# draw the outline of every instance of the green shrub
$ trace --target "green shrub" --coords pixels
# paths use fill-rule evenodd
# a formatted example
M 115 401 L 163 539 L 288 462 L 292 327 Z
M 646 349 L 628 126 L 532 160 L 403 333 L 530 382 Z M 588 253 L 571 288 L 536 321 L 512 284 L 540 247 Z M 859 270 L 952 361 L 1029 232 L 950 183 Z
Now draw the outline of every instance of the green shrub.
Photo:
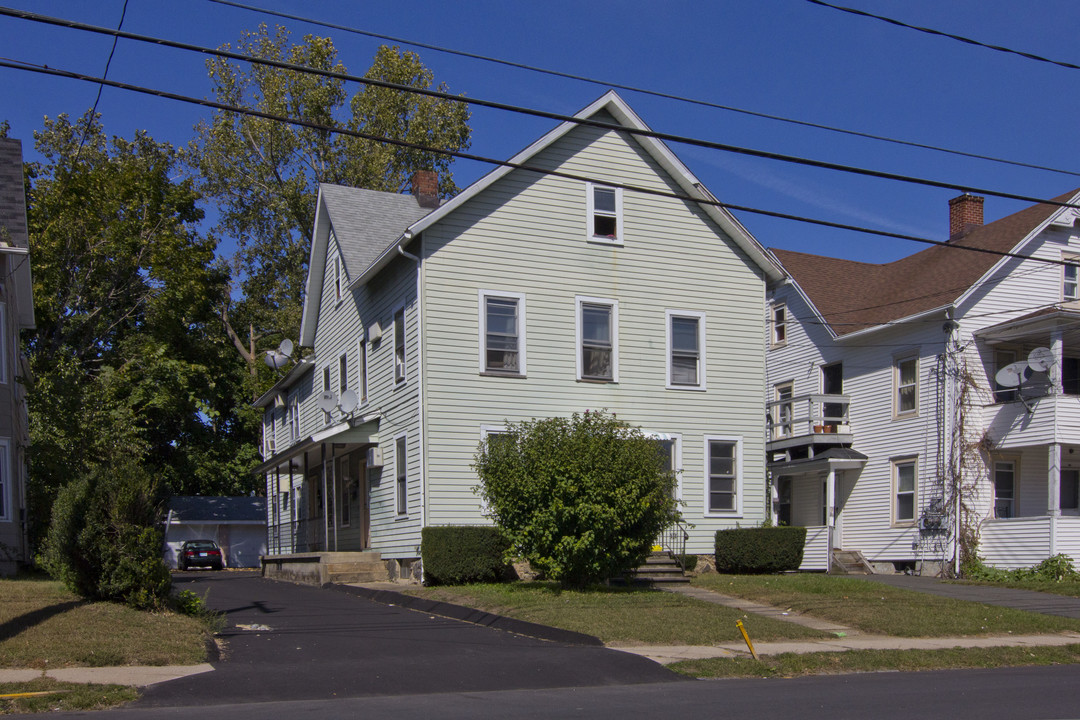
M 87 599 L 118 601 L 137 608 L 159 608 L 166 604 L 171 584 L 171 576 L 162 559 L 163 536 L 161 522 L 162 493 L 160 483 L 133 459 L 118 459 L 110 466 L 97 466 L 62 488 L 57 497 L 42 557 L 43 564 L 48 572 L 74 592 Z
M 961 574 L 965 579 L 999 582 L 1018 582 L 1027 581 L 1060 582 L 1064 580 L 1080 580 L 1080 572 L 1076 571 L 1070 558 L 1062 553 L 1044 560 L 1036 566 L 1009 570 L 986 566 L 980 557 L 976 555 L 962 565 Z
M 426 584 L 442 584 L 451 585 L 475 582 L 489 582 L 503 579 L 507 574 L 507 563 L 505 559 L 509 544 L 498 528 L 487 526 L 442 526 L 422 528 L 421 553 Z
M 806 531 L 805 527 L 775 527 L 737 528 L 717 531 L 715 541 L 715 559 L 717 571 L 723 573 L 772 573 L 797 570 L 802 562 Z
M 587 412 L 567 418 L 552 418 L 510 424 L 505 434 L 490 435 L 480 446 L 473 465 L 481 481 L 479 491 L 487 503 L 492 519 L 505 533 L 517 555 L 528 560 L 532 568 L 568 587 L 583 587 L 621 574 L 644 561 L 658 535 L 677 515 L 673 493 L 675 474 L 664 469 L 660 444 L 605 412 Z

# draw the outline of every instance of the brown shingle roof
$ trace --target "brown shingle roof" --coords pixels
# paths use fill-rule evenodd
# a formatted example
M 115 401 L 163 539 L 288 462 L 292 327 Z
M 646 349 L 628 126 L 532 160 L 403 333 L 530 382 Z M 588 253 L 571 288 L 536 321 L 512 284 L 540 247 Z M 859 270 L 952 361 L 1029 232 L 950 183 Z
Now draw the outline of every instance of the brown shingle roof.
M 836 335 L 840 336 L 897 320 L 951 304 L 984 275 L 1002 256 L 994 254 L 957 249 L 949 245 L 960 245 L 999 253 L 1011 251 L 1060 207 L 1046 203 L 1035 205 L 976 229 L 946 245 L 936 245 L 915 254 L 887 264 L 869 264 L 772 248 L 773 253 L 814 304 Z M 1055 198 L 1054 202 L 1067 202 L 1080 191 L 1073 191 Z

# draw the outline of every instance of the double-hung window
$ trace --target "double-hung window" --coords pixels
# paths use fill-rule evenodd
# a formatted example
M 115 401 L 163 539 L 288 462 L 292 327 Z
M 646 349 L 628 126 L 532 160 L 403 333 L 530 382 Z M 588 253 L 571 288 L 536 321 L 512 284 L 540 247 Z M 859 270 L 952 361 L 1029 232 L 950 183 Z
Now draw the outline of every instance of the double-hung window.
M 622 226 L 622 189 L 587 183 L 586 187 L 588 208 L 588 218 L 589 226 L 587 239 L 592 242 L 597 242 L 621 245 L 623 241 Z
M 913 415 L 917 413 L 918 388 L 918 356 L 907 356 L 895 360 L 894 367 L 894 416 L 902 416 Z
M 406 357 L 405 334 L 405 312 L 403 307 L 394 314 L 394 373 L 395 383 L 398 384 L 405 382 L 406 378 Z
M 329 365 L 323 368 L 323 393 L 326 394 L 331 392 L 331 371 Z M 323 418 L 324 424 L 330 424 L 332 417 L 330 411 L 324 410 L 323 413 Z
M 893 510 L 893 520 L 895 524 L 910 524 L 914 522 L 917 504 L 917 462 L 915 458 L 907 458 L 893 460 L 894 505 Z
M 707 514 L 740 514 L 742 505 L 741 491 L 742 457 L 741 439 L 730 437 L 706 436 L 706 502 Z
M 358 343 L 358 353 L 359 375 L 358 396 L 360 405 L 364 405 L 368 399 L 368 344 L 365 338 L 362 336 Z
M 667 388 L 705 390 L 705 313 L 686 311 L 670 311 L 666 312 L 668 336 L 668 367 Z
M 344 394 L 348 388 L 348 368 L 347 355 L 343 353 L 339 358 L 339 395 Z
M 396 438 L 395 445 L 395 481 L 396 511 L 398 515 L 406 515 L 408 510 L 407 495 L 408 491 L 407 476 L 407 437 L 403 435 Z
M 525 296 L 519 293 L 481 291 L 479 292 L 480 332 L 480 373 L 522 376 L 526 373 L 525 354 Z
M 290 441 L 294 443 L 298 441 L 300 436 L 299 398 L 297 394 L 293 393 L 289 399 L 289 413 Z
M 776 346 L 785 344 L 787 339 L 786 330 L 787 320 L 785 304 L 775 304 L 772 310 L 772 344 Z
M 1080 299 L 1080 258 L 1072 257 L 1066 257 L 1062 259 L 1066 262 L 1062 265 L 1063 277 L 1063 300 L 1068 301 Z
M 578 380 L 618 382 L 618 306 L 617 301 L 605 299 L 582 297 L 576 297 L 578 333 L 577 364 Z
M 1016 462 L 1011 460 L 999 460 L 994 462 L 994 518 L 1010 518 L 1015 516 L 1016 482 Z
M 339 257 L 334 257 L 334 276 L 335 298 L 336 302 L 342 300 L 342 275 L 341 262 Z

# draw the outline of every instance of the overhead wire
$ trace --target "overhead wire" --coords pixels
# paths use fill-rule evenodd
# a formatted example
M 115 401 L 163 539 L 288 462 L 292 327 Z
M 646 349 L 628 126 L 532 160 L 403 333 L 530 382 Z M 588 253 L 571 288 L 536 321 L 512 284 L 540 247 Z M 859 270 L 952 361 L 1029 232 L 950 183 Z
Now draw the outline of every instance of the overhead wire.
M 892 18 L 849 7 L 837 5 L 821 0 L 805 0 L 812 4 L 851 14 L 884 22 L 895 26 L 949 39 L 970 45 L 999 52 L 1018 56 L 1031 60 L 1073 70 L 1080 70 L 1080 65 L 1072 63 L 1050 59 L 1030 52 L 1017 50 L 1002 46 L 987 43 L 967 37 L 931 28 L 911 24 Z
M 282 61 L 260 58 L 242 53 L 167 40 L 43 15 L 26 11 L 0 7 L 0 14 L 77 30 L 107 35 L 282 69 L 364 84 L 461 103 L 602 129 L 628 133 L 632 135 L 720 151 L 886 180 L 1039 204 L 1048 204 L 1066 207 L 1080 207 L 1057 201 L 956 183 L 940 181 L 817 160 L 651 130 L 628 127 L 624 125 L 493 101 L 467 97 L 437 90 L 409 86 L 366 77 L 308 67 Z M 774 217 L 789 219 L 793 217 L 777 213 Z M 894 237 L 911 239 L 897 233 Z M 831 227 L 845 228 L 839 224 Z
M 931 144 L 895 138 L 757 111 L 675 94 L 536 66 L 449 48 L 442 46 L 364 30 L 358 28 L 250 5 L 232 0 L 208 0 L 214 3 L 367 37 L 466 58 L 502 65 L 535 73 L 542 74 L 684 103 L 835 133 L 990 162 L 1078 177 L 1080 172 L 948 148 Z

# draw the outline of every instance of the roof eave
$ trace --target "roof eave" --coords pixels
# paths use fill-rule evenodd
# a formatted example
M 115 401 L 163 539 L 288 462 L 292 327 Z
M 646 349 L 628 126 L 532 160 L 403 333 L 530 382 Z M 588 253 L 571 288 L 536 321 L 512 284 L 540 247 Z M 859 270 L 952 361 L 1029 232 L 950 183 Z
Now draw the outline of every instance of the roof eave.
M 950 303 L 885 323 L 876 325 L 849 333 L 836 336 L 836 342 L 843 342 L 855 338 L 859 338 L 901 325 L 923 320 L 936 314 L 943 314 L 948 318 L 955 309 L 955 304 Z
M 312 241 L 306 281 L 299 342 L 300 347 L 313 347 L 324 280 L 327 247 L 331 223 L 324 200 L 322 188 L 320 185 L 317 201 L 315 223 L 312 232 Z
M 303 358 L 297 362 L 294 366 L 284 377 L 279 380 L 253 403 L 252 407 L 260 408 L 264 407 L 273 401 L 274 397 L 290 386 L 296 379 L 314 367 L 314 361 L 310 358 Z

